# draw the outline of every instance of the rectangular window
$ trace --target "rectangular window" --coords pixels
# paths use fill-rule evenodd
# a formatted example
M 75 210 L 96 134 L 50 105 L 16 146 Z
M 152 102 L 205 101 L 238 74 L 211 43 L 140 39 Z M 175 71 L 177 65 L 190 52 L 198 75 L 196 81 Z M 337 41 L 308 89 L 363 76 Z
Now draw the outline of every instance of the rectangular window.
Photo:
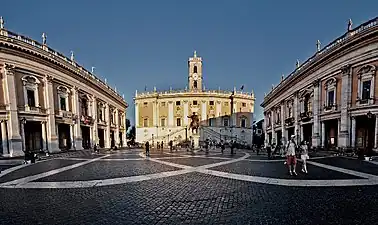
M 143 121 L 143 125 L 144 127 L 148 127 L 148 120 L 146 117 Z
M 177 118 L 176 122 L 176 126 L 181 126 L 181 118 Z
M 229 127 L 229 122 L 228 118 L 224 118 L 223 121 L 223 126 L 227 127 L 228 125 Z
M 66 111 L 66 98 L 64 97 L 60 97 L 60 108 L 61 110 Z
M 88 112 L 88 108 L 87 101 L 86 99 L 82 99 L 81 102 L 81 112 L 83 116 L 87 116 Z
M 370 99 L 371 84 L 371 80 L 367 80 L 369 81 L 363 81 L 362 86 L 362 100 L 366 100 Z
M 242 107 L 246 107 L 246 103 L 242 103 Z
M 224 106 L 228 106 L 229 104 L 230 103 L 226 102 L 225 101 Z
M 334 90 L 330 90 L 332 91 L 328 91 L 328 107 L 332 107 L 334 104 L 334 97 L 335 93 Z
M 165 125 L 165 118 L 161 118 L 161 126 L 164 127 Z
M 35 95 L 33 90 L 27 90 L 27 95 L 28 105 L 29 107 L 33 107 L 37 106 L 35 104 Z
M 180 106 L 180 101 L 176 101 L 176 106 Z
M 165 106 L 165 102 L 161 102 L 161 106 L 164 107 Z
M 146 105 L 149 103 L 145 102 L 143 104 L 144 106 L 148 106 Z
M 197 100 L 193 101 L 193 105 L 197 105 L 199 103 L 196 101 Z
M 210 105 L 214 105 L 214 101 L 210 101 L 209 104 Z

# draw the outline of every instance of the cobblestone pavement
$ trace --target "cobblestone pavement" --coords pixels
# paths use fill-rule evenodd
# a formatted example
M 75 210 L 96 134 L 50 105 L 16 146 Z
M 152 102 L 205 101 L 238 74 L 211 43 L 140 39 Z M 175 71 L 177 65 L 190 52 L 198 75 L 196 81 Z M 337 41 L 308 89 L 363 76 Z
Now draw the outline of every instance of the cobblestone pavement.
M 377 208 L 378 204 L 378 166 L 376 162 L 369 162 L 343 157 L 326 157 L 312 158 L 308 163 L 309 174 L 300 173 L 301 162 L 298 163 L 298 177 L 289 176 L 283 159 L 268 160 L 254 153 L 238 150 L 235 155 L 231 155 L 228 148 L 223 154 L 218 150 L 188 152 L 184 150 L 170 152 L 152 151 L 149 158 L 140 150 L 126 150 L 96 154 L 70 154 L 57 158 L 52 158 L 30 165 L 23 165 L 5 169 L 0 175 L 0 224 L 244 224 L 376 224 L 378 220 Z

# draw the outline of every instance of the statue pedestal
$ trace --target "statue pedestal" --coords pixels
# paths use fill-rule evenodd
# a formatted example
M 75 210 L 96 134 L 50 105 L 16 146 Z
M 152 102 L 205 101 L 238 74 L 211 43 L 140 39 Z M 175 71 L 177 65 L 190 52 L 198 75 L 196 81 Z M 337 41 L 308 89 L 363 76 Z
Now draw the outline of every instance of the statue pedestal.
M 200 135 L 198 134 L 193 134 L 192 137 L 192 139 L 194 143 L 194 149 L 199 149 L 199 145 Z

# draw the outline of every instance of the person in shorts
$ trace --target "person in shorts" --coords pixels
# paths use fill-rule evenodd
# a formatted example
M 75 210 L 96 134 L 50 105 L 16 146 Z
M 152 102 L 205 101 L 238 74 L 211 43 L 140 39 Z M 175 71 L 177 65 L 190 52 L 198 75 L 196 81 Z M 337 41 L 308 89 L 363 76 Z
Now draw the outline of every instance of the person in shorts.
M 305 141 L 304 140 L 301 144 L 301 159 L 303 163 L 302 166 L 302 172 L 304 173 L 308 173 L 307 168 L 307 160 L 309 159 L 308 150 L 308 143 Z
M 296 154 L 295 149 L 296 151 L 296 144 L 294 140 L 295 138 L 295 136 L 293 135 L 287 145 L 287 150 L 286 155 L 287 159 L 287 163 L 289 170 L 289 174 L 292 175 L 294 174 L 295 176 L 297 175 L 296 170 L 296 162 L 297 164 Z

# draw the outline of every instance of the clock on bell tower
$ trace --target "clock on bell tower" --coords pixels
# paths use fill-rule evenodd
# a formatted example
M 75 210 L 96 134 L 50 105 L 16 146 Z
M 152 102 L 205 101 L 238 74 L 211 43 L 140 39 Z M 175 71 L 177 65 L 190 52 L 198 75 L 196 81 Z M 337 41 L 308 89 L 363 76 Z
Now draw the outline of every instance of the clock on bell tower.
M 189 89 L 191 91 L 202 91 L 202 59 L 201 57 L 197 57 L 197 54 L 195 50 L 194 53 L 193 57 L 190 57 L 188 61 L 188 67 L 189 71 L 188 75 Z

